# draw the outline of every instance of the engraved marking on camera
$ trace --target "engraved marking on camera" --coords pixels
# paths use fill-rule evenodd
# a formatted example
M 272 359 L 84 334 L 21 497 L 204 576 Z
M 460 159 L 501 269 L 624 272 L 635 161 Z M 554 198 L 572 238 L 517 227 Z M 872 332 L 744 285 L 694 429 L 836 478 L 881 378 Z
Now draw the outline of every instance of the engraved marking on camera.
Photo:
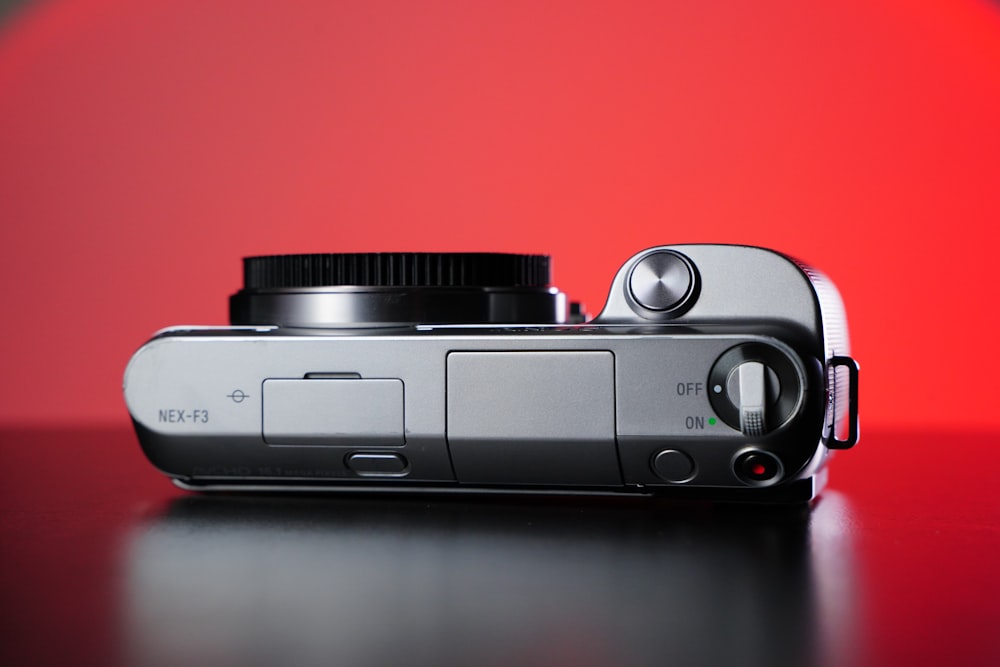
M 205 409 L 160 409 L 158 412 L 158 421 L 164 423 L 181 424 L 179 423 L 203 424 L 209 422 L 209 411 Z
M 702 382 L 678 382 L 676 386 L 676 391 L 679 396 L 687 396 L 692 395 L 696 396 L 702 393 L 704 386 Z
M 245 393 L 242 389 L 237 388 L 227 395 L 227 398 L 230 398 L 233 402 L 238 404 L 241 403 L 248 398 L 250 398 L 250 395 Z
M 688 430 L 700 430 L 705 428 L 705 418 L 702 416 L 687 416 L 685 420 L 685 425 Z

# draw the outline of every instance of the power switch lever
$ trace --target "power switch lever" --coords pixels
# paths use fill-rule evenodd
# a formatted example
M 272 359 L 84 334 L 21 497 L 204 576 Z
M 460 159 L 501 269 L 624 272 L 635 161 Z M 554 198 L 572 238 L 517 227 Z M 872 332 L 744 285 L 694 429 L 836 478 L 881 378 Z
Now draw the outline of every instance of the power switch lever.
M 738 375 L 739 395 L 735 401 L 740 409 L 740 429 L 743 434 L 749 437 L 759 437 L 765 434 L 765 406 L 766 400 L 765 377 L 765 367 L 761 362 L 751 361 L 740 365 L 737 371 Z
M 713 409 L 728 426 L 739 430 L 746 439 L 758 439 L 780 428 L 798 413 L 804 398 L 804 376 L 790 354 L 773 346 L 754 342 L 741 344 L 731 348 L 718 358 L 709 374 L 708 385 L 711 389 L 709 396 Z

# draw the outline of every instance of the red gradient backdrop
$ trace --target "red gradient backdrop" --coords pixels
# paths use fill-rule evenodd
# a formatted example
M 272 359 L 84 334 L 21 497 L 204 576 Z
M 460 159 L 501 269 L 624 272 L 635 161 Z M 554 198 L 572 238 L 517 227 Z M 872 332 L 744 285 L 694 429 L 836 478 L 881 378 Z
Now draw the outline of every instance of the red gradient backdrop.
M 53 1 L 32 7 L 0 29 L 0 224 L 3 333 L 0 422 L 125 422 L 119 384 L 126 360 L 155 329 L 175 323 L 224 323 L 227 296 L 239 286 L 242 255 L 304 251 L 481 250 L 547 252 L 556 256 L 556 284 L 597 311 L 616 267 L 638 249 L 661 243 L 708 241 L 770 245 L 819 265 L 839 283 L 849 308 L 856 357 L 862 362 L 862 419 L 868 427 L 1000 428 L 1000 414 L 992 402 L 998 323 L 995 225 L 1000 219 L 1000 6 L 980 0 L 872 0 L 723 2 L 207 2 Z

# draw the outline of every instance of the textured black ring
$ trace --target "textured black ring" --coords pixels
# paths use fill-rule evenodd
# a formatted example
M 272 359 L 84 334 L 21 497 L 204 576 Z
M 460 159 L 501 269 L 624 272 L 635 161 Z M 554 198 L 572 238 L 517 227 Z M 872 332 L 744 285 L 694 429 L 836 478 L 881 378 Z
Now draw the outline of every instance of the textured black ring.
M 345 286 L 376 287 L 546 287 L 550 281 L 550 256 L 498 253 L 340 253 L 336 254 L 303 254 L 244 257 L 244 290 Z

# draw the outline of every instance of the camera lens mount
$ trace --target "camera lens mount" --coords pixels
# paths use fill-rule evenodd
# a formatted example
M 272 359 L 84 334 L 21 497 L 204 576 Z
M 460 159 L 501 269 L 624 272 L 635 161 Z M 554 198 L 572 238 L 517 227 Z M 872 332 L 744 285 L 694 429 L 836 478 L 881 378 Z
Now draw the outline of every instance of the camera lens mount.
M 261 256 L 244 258 L 244 287 L 230 298 L 230 318 L 232 325 L 273 325 L 296 328 L 340 328 L 398 326 L 421 324 L 558 324 L 566 321 L 566 296 L 550 284 L 549 256 L 496 253 L 346 253 Z

